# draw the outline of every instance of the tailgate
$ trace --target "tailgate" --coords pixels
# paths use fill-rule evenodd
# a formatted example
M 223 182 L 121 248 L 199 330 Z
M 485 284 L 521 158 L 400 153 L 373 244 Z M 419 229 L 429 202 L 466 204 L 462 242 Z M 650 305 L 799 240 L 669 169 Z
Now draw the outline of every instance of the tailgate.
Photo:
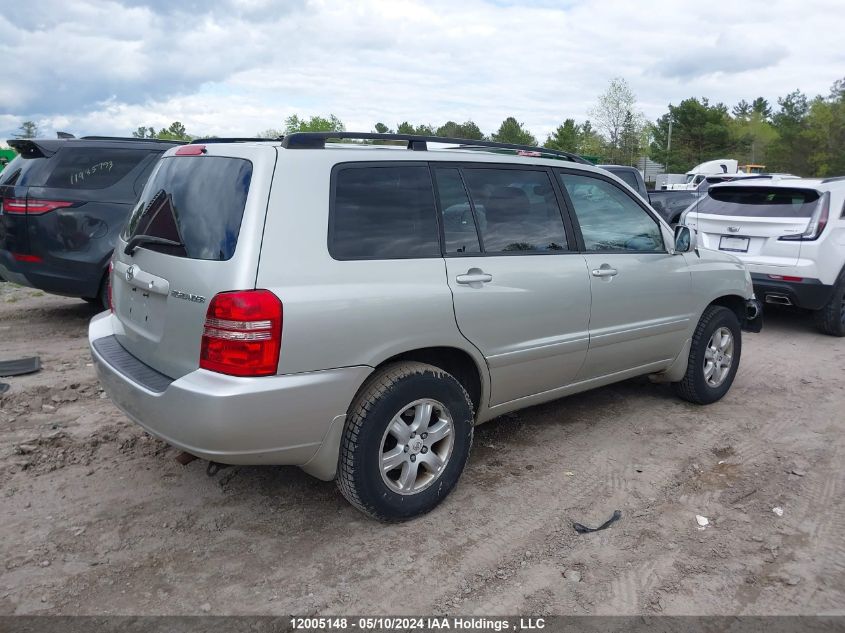
M 198 368 L 202 335 L 208 302 L 219 292 L 254 288 L 263 227 L 277 150 L 271 145 L 217 144 L 205 146 L 205 151 L 194 155 L 179 155 L 172 150 L 159 163 L 152 174 L 115 248 L 112 299 L 116 318 L 115 335 L 122 346 L 144 363 L 175 379 Z M 197 146 L 186 146 L 177 151 L 196 151 Z
M 743 261 L 762 265 L 793 266 L 797 264 L 800 251 L 800 243 L 779 241 L 780 237 L 801 232 L 807 225 L 808 219 L 784 218 L 755 218 L 731 216 L 718 216 L 697 213 L 689 215 L 695 217 L 691 225 L 699 231 L 699 244 L 705 248 L 729 252 L 740 257 Z

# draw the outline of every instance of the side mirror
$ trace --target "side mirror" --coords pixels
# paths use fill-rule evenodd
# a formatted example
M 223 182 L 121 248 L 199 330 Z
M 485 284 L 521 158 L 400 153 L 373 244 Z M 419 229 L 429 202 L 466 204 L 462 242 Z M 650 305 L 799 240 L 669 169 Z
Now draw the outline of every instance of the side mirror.
M 682 225 L 676 225 L 674 234 L 675 244 L 675 251 L 681 253 L 692 251 L 693 241 L 692 231 L 689 226 Z

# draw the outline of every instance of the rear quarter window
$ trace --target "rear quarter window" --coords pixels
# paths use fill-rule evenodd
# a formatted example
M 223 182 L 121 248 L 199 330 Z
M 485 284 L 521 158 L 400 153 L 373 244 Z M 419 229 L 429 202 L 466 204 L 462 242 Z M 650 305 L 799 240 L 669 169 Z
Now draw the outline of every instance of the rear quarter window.
M 181 243 L 177 246 L 146 243 L 140 247 L 171 255 L 193 259 L 222 261 L 230 259 L 235 251 L 252 176 L 252 163 L 246 159 L 214 156 L 184 157 L 165 157 L 158 164 L 143 191 L 141 197 L 131 214 L 122 235 L 125 241 L 139 235 L 158 237 Z
M 49 159 L 45 158 L 24 158 L 19 155 L 12 160 L 0 174 L 0 185 L 21 186 L 29 184 L 30 176 L 36 174 L 41 171 Z
M 138 165 L 150 152 L 146 150 L 136 149 L 84 148 L 64 147 L 51 160 L 51 168 L 48 176 L 41 186 L 51 188 L 76 189 L 103 189 L 115 185 Z
M 431 175 L 427 166 L 393 165 L 380 166 L 342 166 L 335 171 L 329 230 L 329 252 L 337 260 L 426 258 L 441 256 Z

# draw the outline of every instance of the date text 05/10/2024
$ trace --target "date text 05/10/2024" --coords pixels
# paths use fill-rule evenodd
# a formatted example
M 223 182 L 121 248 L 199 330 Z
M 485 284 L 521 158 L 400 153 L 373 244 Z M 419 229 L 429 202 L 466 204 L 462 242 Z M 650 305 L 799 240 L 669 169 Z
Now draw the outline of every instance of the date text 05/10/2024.
M 293 630 L 346 630 L 350 629 L 371 630 L 454 630 L 477 631 L 519 631 L 540 630 L 545 628 L 545 620 L 541 618 L 492 618 L 451 616 L 453 617 L 392 617 L 385 617 L 294 617 L 289 621 Z

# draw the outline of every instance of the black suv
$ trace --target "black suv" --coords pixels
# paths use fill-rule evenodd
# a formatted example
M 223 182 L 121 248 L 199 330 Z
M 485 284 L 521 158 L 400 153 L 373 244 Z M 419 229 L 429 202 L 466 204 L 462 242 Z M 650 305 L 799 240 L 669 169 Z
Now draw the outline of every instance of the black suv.
M 60 295 L 78 297 L 108 307 L 108 265 L 116 238 L 150 174 L 163 152 L 180 143 L 171 141 L 93 137 L 84 137 L 79 139 L 35 140 L 9 140 L 9 145 L 19 152 L 0 174 L 0 278 Z

